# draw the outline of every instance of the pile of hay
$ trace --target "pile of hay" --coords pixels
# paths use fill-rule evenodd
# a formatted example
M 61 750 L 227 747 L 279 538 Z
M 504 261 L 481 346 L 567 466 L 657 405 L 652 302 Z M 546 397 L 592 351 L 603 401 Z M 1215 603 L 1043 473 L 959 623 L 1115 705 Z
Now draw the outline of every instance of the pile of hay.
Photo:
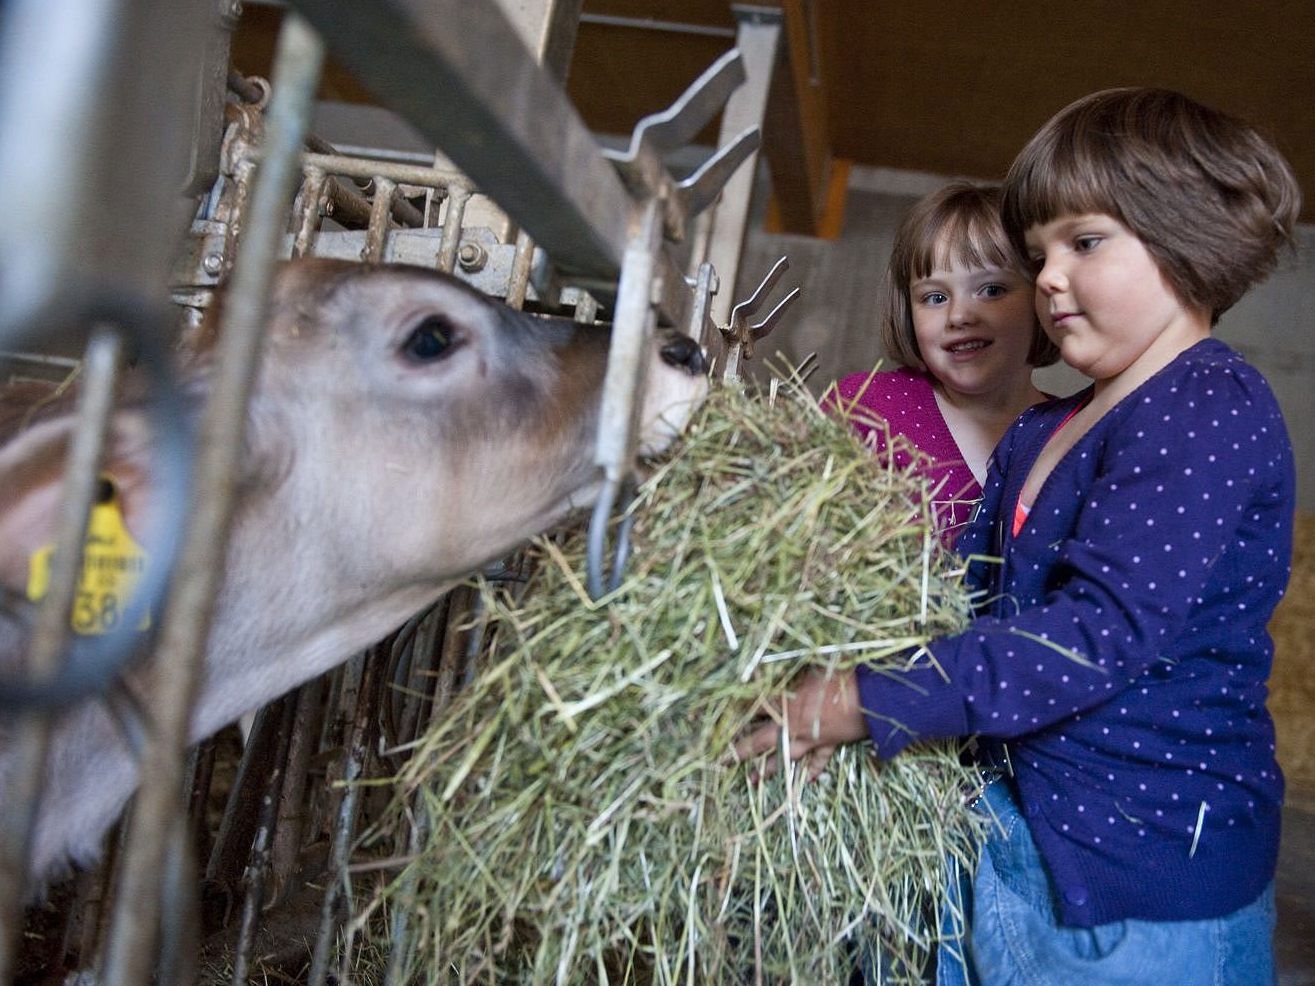
M 393 822 L 420 824 L 419 852 L 376 902 L 406 924 L 408 982 L 846 982 L 859 942 L 881 941 L 885 960 L 916 970 L 931 947 L 948 859 L 972 863 L 981 825 L 964 803 L 976 780 L 951 743 L 919 745 L 888 763 L 878 763 L 866 742 L 841 750 L 816 782 L 788 771 L 760 784 L 726 756 L 734 736 L 807 665 L 900 667 L 920 642 L 966 623 L 968 603 L 957 566 L 931 531 L 929 500 L 917 475 L 880 462 L 794 382 L 764 401 L 727 389 L 713 394 L 677 452 L 639 491 L 633 555 L 623 587 L 596 606 L 584 593 L 584 537 L 539 542 L 537 573 L 517 604 L 484 587 L 495 639 L 489 662 L 412 754 Z

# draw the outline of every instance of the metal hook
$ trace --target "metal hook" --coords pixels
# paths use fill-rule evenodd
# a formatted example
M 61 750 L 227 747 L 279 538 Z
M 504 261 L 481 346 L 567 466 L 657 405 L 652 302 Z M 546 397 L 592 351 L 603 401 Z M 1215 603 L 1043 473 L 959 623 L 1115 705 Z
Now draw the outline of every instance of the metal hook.
M 739 362 L 741 355 L 747 360 L 752 358 L 754 343 L 767 336 L 777 324 L 785 310 L 800 294 L 801 289 L 797 287 L 791 290 L 765 317 L 751 324 L 748 319 L 757 313 L 767 296 L 790 266 L 787 256 L 782 256 L 773 266 L 759 285 L 749 297 L 732 308 L 729 325 L 719 328 L 727 344 L 727 355 L 725 375 L 729 380 L 739 377 Z
M 732 48 L 695 80 L 667 110 L 644 117 L 635 127 L 627 150 L 604 150 L 602 155 L 613 162 L 631 194 L 640 199 L 655 196 L 664 198 L 664 227 L 670 240 L 684 239 L 687 221 L 711 204 L 739 165 L 756 151 L 760 142 L 759 127 L 749 127 L 711 156 L 693 175 L 678 183 L 669 175 L 662 157 L 685 145 L 718 113 L 747 76 L 740 50 Z
M 735 89 L 745 81 L 746 74 L 739 49 L 732 49 L 724 54 L 697 78 L 667 110 L 645 116 L 636 124 L 628 150 L 624 152 L 603 151 L 605 156 L 619 163 L 630 163 L 636 161 L 646 146 L 660 155 L 675 150 L 689 142 L 719 111 Z
M 635 491 L 633 480 L 627 479 L 623 481 L 607 480 L 593 511 L 587 538 L 587 586 L 591 599 L 596 601 L 620 587 L 630 547 L 630 536 L 635 516 L 628 510 L 634 499 Z M 622 515 L 617 532 L 617 539 L 610 573 L 603 567 L 608 523 L 619 496 Z
M 677 184 L 677 194 L 681 199 L 687 218 L 697 216 L 715 200 L 732 175 L 746 159 L 757 151 L 761 143 L 760 129 L 756 126 L 745 129 L 730 142 L 721 148 L 689 177 Z

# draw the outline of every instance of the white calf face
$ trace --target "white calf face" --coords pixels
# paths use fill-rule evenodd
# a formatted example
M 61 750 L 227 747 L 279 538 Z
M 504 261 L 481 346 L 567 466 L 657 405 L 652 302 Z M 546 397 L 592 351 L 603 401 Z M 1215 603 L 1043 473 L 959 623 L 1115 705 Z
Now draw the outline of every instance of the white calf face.
M 299 271 L 281 280 L 255 417 L 256 449 L 275 450 L 274 461 L 296 461 L 285 473 L 303 511 L 329 518 L 360 551 L 373 553 L 396 569 L 388 574 L 404 580 L 453 577 L 499 555 L 591 500 L 598 473 L 592 461 L 598 402 L 607 354 L 607 331 L 562 320 L 535 318 L 491 302 L 452 279 L 417 269 L 314 264 L 305 273 L 318 275 L 312 284 L 298 283 Z M 688 367 L 672 367 L 655 355 L 646 394 L 641 443 L 650 455 L 670 444 L 707 386 L 704 376 Z M 279 450 L 283 432 L 295 437 Z

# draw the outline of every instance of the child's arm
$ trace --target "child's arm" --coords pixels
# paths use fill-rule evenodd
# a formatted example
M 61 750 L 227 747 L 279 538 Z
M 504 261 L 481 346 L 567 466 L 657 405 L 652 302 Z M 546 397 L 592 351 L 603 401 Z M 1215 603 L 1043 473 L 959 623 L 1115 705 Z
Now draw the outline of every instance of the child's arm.
M 1100 443 L 1079 444 L 1069 455 L 1096 455 L 1099 465 L 1090 488 L 1070 491 L 1084 501 L 1074 506 L 1072 528 L 1053 536 L 1043 525 L 1071 479 L 1061 463 L 1032 511 L 1034 528 L 1020 537 L 1057 539 L 1030 543 L 1031 559 L 1042 550 L 1054 551 L 1043 597 L 1011 600 L 1019 610 L 976 619 L 966 632 L 935 641 L 930 648 L 933 664 L 897 675 L 858 671 L 857 683 L 873 740 L 882 756 L 892 756 L 915 739 L 976 733 L 1005 739 L 1038 731 L 1113 699 L 1165 655 L 1192 644 L 1181 638 L 1193 613 L 1192 632 L 1213 633 L 1205 624 L 1255 623 L 1260 635 L 1277 594 L 1265 581 L 1283 577 L 1284 515 L 1292 490 L 1292 457 L 1278 408 L 1260 376 L 1242 364 L 1203 366 L 1172 385 L 1135 394 Z M 1215 574 L 1226 554 L 1246 550 L 1270 555 L 1254 576 L 1223 585 Z M 1006 589 L 1011 588 L 1009 565 L 1034 563 L 1009 547 L 1005 560 Z
M 738 742 L 734 751 L 737 759 L 748 759 L 766 753 L 772 754 L 763 766 L 763 775 L 771 775 L 777 768 L 783 736 L 788 738 L 789 757 L 793 761 L 808 760 L 811 776 L 819 773 L 836 746 L 863 739 L 868 733 L 867 715 L 860 701 L 857 679 L 853 671 L 829 673 L 813 668 L 799 677 L 779 710 Z M 987 554 L 993 542 L 992 532 L 1000 512 L 1005 474 L 1017 428 L 1015 424 L 1004 436 L 988 463 L 988 475 L 982 501 L 958 541 L 959 552 L 969 556 Z M 985 589 L 988 580 L 985 574 L 987 563 L 977 563 L 969 568 L 969 578 L 976 589 Z

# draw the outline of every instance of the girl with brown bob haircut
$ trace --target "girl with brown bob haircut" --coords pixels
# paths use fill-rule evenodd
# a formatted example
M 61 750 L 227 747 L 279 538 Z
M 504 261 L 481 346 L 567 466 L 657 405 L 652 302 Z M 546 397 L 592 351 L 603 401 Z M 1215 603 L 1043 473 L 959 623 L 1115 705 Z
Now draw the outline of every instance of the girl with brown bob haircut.
M 1003 222 L 1014 248 L 1027 257 L 1026 230 L 1067 214 L 1104 213 L 1117 219 L 1140 239 L 1181 301 L 1210 311 L 1212 325 L 1254 285 L 1272 273 L 1282 248 L 1289 245 L 1302 198 L 1286 159 L 1250 126 L 1174 91 L 1151 88 L 1124 88 L 1102 91 L 1076 101 L 1041 128 L 1015 160 L 1009 171 L 1002 207 Z
M 958 914 L 971 915 L 961 949 L 941 948 L 938 980 L 1042 986 L 1196 985 L 1273 983 L 1274 884 L 1284 787 L 1266 695 L 1274 648 L 1266 626 L 1287 585 L 1295 498 L 1294 456 L 1280 408 L 1263 375 L 1211 332 L 1217 318 L 1273 267 L 1295 221 L 1300 196 L 1288 164 L 1252 128 L 1179 94 L 1155 89 L 1118 89 L 1087 96 L 1061 111 L 1024 147 L 1004 181 L 1003 224 L 1035 273 L 1035 311 L 1064 360 L 1093 381 L 1085 391 L 1026 409 L 995 447 L 978 514 L 955 543 L 982 602 L 965 632 L 931 640 L 901 667 L 805 672 L 777 717 L 736 745 L 742 759 L 783 748 L 818 772 L 836 745 L 867 737 L 884 760 L 916 741 L 973 735 L 987 781 L 980 800 L 990 821 L 984 851 Z

